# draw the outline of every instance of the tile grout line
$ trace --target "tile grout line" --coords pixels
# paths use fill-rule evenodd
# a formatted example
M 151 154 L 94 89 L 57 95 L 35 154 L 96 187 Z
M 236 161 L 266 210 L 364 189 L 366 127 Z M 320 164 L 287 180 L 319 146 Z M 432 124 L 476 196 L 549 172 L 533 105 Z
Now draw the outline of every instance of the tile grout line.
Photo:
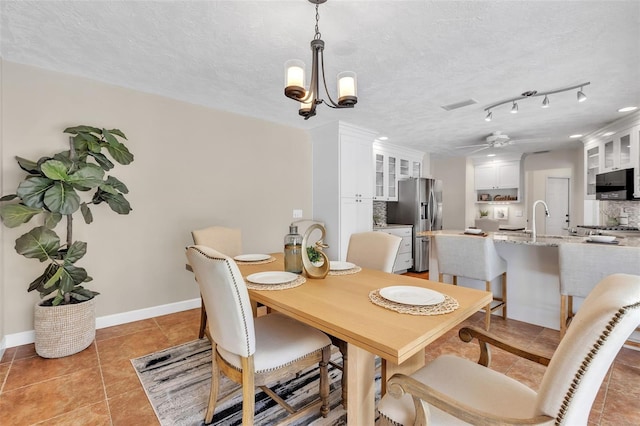
M 111 408 L 108 397 L 106 387 L 103 370 L 102 362 L 99 351 L 97 341 L 94 339 L 93 345 L 95 346 L 96 355 L 101 378 L 104 397 L 104 401 L 107 407 L 107 411 L 109 418 L 110 424 L 113 425 L 113 421 L 111 413 Z

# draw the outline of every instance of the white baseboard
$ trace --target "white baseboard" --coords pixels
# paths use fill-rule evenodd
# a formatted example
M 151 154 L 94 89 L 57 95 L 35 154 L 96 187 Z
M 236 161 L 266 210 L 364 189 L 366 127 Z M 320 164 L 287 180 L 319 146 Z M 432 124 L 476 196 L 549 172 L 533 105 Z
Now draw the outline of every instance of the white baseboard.
M 114 314 L 96 318 L 96 329 L 99 329 L 132 322 L 151 318 L 201 307 L 201 298 L 194 299 L 137 310 Z M 0 359 L 6 348 L 29 344 L 35 342 L 35 334 L 34 330 L 6 335 L 0 343 Z

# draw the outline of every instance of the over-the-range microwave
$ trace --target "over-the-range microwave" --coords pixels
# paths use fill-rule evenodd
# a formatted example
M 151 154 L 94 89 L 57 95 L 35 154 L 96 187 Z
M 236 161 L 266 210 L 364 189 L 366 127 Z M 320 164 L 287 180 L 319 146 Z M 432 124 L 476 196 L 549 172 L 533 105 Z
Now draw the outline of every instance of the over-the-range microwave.
M 612 171 L 596 175 L 596 199 L 601 200 L 634 200 L 634 171 L 633 167 L 628 169 L 624 169 Z

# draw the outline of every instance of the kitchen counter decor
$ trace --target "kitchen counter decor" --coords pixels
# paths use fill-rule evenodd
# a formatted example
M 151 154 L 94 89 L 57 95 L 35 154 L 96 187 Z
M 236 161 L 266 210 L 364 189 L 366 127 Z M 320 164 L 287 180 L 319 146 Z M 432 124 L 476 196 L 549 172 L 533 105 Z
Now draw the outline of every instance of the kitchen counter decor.
M 324 279 L 329 272 L 330 266 L 330 262 L 327 256 L 322 250 L 329 246 L 322 241 L 325 239 L 326 232 L 325 227 L 317 223 L 308 227 L 303 237 L 302 244 L 302 260 L 304 273 L 310 278 L 315 279 Z M 319 229 L 321 232 L 321 237 L 313 246 L 309 245 L 309 237 L 315 229 Z M 314 256 L 312 260 L 309 255 L 311 251 Z M 309 246 L 313 248 L 313 250 L 308 250 Z
M 385 298 L 380 295 L 380 288 L 369 292 L 369 298 L 372 303 L 381 307 L 404 314 L 430 316 L 446 314 L 455 311 L 460 306 L 457 300 L 443 293 L 444 298 L 443 302 L 433 305 L 411 305 L 402 303 L 394 302 Z

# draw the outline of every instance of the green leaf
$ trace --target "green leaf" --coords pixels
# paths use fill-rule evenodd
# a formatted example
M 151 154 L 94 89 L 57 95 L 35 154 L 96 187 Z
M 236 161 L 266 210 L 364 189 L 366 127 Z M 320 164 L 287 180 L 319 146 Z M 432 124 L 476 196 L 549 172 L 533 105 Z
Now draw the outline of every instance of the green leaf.
M 44 201 L 44 197 L 47 191 L 53 186 L 54 182 L 46 177 L 28 177 L 20 183 L 17 189 L 17 194 L 25 205 L 35 208 L 44 208 L 45 204 Z
M 16 155 L 16 159 L 21 169 L 31 174 L 40 174 L 40 170 L 38 169 L 38 165 L 36 162 L 17 156 Z
M 6 205 L 0 206 L 0 217 L 5 225 L 11 229 L 29 221 L 34 216 L 44 211 L 43 209 L 30 207 L 22 204 L 10 204 Z
M 58 160 L 48 160 L 41 165 L 41 169 L 43 174 L 50 179 L 57 181 L 67 181 L 69 177 L 68 172 L 68 167 L 62 162 Z
M 53 306 L 57 306 L 64 300 L 64 296 L 60 293 L 58 293 L 53 300 L 52 303 Z
M 39 260 L 42 262 L 47 260 L 56 256 L 60 247 L 60 239 L 54 231 L 43 226 L 40 226 L 33 229 L 16 240 L 15 249 L 17 253 L 29 258 L 34 258 Z
M 17 194 L 9 194 L 2 197 L 0 197 L 0 202 L 10 201 L 16 198 L 18 198 Z
M 86 289 L 81 286 L 76 286 L 71 293 L 71 297 L 77 300 L 82 300 L 82 301 L 91 299 L 96 296 L 100 294 L 100 293 L 87 289 Z
M 89 156 L 90 155 L 95 159 L 98 164 L 103 170 L 107 171 L 113 168 L 114 164 L 103 154 L 98 152 L 97 153 L 89 152 Z
M 103 184 L 104 170 L 100 167 L 93 164 L 84 164 L 74 173 L 69 176 L 67 182 L 75 186 L 78 186 L 82 188 L 93 188 Z
M 63 282 L 61 286 L 64 285 L 63 291 L 66 293 L 70 292 L 75 286 L 80 284 L 84 282 L 87 277 L 87 272 L 84 268 L 78 267 L 74 265 L 66 265 L 60 269 L 65 269 L 62 278 Z
M 86 254 L 87 246 L 86 242 L 79 241 L 75 241 L 68 249 L 66 254 L 64 258 L 65 267 L 74 263 L 80 259 Z
M 113 176 L 108 176 L 105 182 L 107 184 L 119 191 L 125 194 L 127 194 L 129 191 L 126 185 L 120 181 L 120 180 Z
M 97 204 L 103 201 L 107 202 L 111 209 L 115 212 L 121 214 L 128 214 L 132 210 L 129 203 L 122 194 L 111 194 L 100 190 L 94 195 L 93 201 Z
M 125 139 L 126 140 L 127 138 L 123 132 L 118 129 L 110 129 L 108 132 L 112 134 L 114 134 Z
M 47 228 L 52 229 L 61 221 L 62 217 L 62 215 L 58 213 L 49 212 L 45 212 L 45 219 L 44 224 Z
M 116 141 L 115 143 L 110 143 L 107 147 L 108 152 L 115 161 L 123 165 L 129 164 L 134 161 L 134 156 L 129 151 L 126 146 L 121 143 Z
M 71 185 L 61 182 L 57 182 L 45 193 L 44 200 L 45 204 L 49 210 L 65 215 L 71 214 L 78 210 L 80 203 L 80 198 Z
M 102 133 L 105 139 L 109 145 L 116 144 L 120 143 L 119 142 L 108 130 L 104 129 L 102 129 Z
M 102 145 L 98 142 L 92 141 L 88 141 L 87 146 L 88 150 L 92 152 L 93 153 L 97 153 L 101 152 L 102 148 Z
M 64 270 L 64 268 L 58 268 L 54 274 L 45 282 L 43 287 L 46 289 L 52 288 L 62 278 Z
M 83 133 L 96 133 L 100 134 L 101 133 L 101 129 L 95 127 L 83 125 L 78 126 L 66 128 L 63 132 L 64 133 L 74 134 Z
M 46 290 L 43 285 L 53 276 L 59 267 L 56 263 L 50 263 L 47 267 L 42 275 L 37 278 L 32 282 L 30 284 L 28 288 L 28 292 L 35 290 L 38 290 L 41 294 L 45 292 L 44 296 L 54 290 Z
M 82 215 L 86 224 L 89 224 L 93 222 L 93 218 L 92 213 L 87 203 L 83 202 L 80 207 Z

